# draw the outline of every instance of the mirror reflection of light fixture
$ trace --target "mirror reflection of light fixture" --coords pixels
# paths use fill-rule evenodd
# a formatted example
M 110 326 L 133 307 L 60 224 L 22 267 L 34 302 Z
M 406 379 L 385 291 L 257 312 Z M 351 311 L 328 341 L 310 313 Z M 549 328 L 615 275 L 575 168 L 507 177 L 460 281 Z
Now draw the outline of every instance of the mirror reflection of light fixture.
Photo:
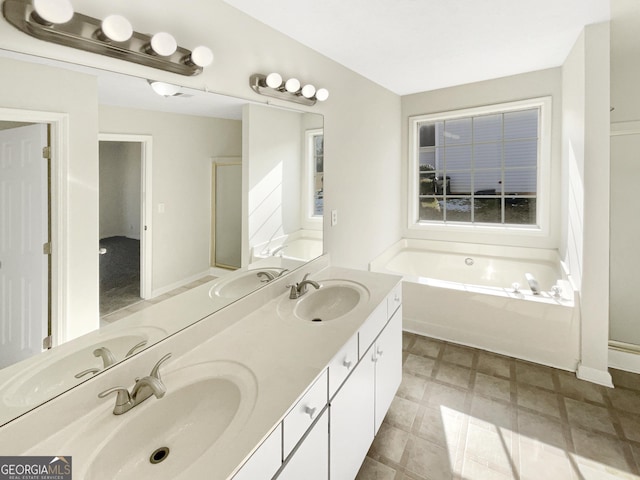
M 32 19 L 41 25 L 50 26 L 57 24 L 62 24 L 71 20 L 74 14 L 73 8 L 69 0 L 33 0 L 33 6 Z
M 110 15 L 101 20 L 75 12 L 69 0 L 3 0 L 2 7 L 3 15 L 10 24 L 25 33 L 38 39 L 112 57 L 171 72 L 189 76 L 201 74 L 204 68 L 213 62 L 213 54 L 208 47 L 197 47 L 192 51 L 178 46 L 174 37 L 165 31 L 151 36 L 134 31 L 129 21 L 120 15 Z
M 325 88 L 316 89 L 312 84 L 306 84 L 301 87 L 301 82 L 296 78 L 290 78 L 284 82 L 282 76 L 275 72 L 266 75 L 260 74 L 255 74 L 251 75 L 249 82 L 252 89 L 259 94 L 271 97 L 294 102 L 310 106 L 314 105 L 318 101 L 325 101 L 329 95 L 329 91 Z
M 168 97 L 177 95 L 180 91 L 181 87 L 177 85 L 159 81 L 153 81 L 149 80 L 148 82 L 155 93 L 161 96 Z

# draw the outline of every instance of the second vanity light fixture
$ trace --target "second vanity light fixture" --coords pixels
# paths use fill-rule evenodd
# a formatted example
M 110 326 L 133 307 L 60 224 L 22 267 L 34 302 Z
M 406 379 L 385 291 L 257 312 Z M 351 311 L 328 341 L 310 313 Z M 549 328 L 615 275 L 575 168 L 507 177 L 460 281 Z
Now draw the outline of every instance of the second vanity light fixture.
M 178 46 L 174 37 L 166 32 L 160 32 L 150 35 L 135 32 L 130 22 L 122 15 L 110 15 L 101 20 L 74 12 L 70 0 L 5 0 L 3 4 L 3 16 L 14 26 L 24 32 L 39 39 L 152 67 L 188 76 L 200 74 L 204 68 L 213 62 L 213 53 L 207 46 L 198 46 L 191 51 Z
M 313 105 L 318 101 L 325 101 L 329 95 L 328 89 L 323 88 L 316 89 L 312 84 L 306 84 L 302 86 L 300 81 L 295 78 L 289 78 L 285 82 L 280 74 L 274 72 L 267 75 L 259 74 L 253 74 L 250 78 L 250 87 L 259 94 L 298 103 L 309 106 Z

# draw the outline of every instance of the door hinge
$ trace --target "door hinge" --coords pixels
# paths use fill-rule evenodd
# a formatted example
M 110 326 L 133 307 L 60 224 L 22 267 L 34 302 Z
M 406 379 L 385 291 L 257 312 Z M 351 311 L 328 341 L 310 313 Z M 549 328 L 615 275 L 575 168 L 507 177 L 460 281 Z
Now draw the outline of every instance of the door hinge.
M 45 146 L 42 150 L 42 157 L 45 159 L 51 159 L 51 147 L 49 146 Z
M 52 348 L 52 336 L 50 335 L 43 339 L 42 346 L 43 346 L 43 350 Z
M 47 255 L 51 255 L 51 250 L 52 250 L 51 246 L 51 242 L 48 242 L 43 244 L 43 254 Z

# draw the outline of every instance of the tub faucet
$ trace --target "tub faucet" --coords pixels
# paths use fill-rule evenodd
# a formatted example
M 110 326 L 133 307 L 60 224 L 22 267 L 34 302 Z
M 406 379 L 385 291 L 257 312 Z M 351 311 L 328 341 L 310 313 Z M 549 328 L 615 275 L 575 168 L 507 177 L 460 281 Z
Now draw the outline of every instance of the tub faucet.
M 149 375 L 141 378 L 138 378 L 130 393 L 127 388 L 122 386 L 113 387 L 98 394 L 98 398 L 103 398 L 113 393 L 117 393 L 116 404 L 113 411 L 114 415 L 121 415 L 141 403 L 152 395 L 159 399 L 163 397 L 166 392 L 166 388 L 160 376 L 159 369 L 160 365 L 170 358 L 170 353 L 160 359 L 153 368 Z
M 271 251 L 270 252 L 270 256 L 276 256 L 279 252 L 281 257 L 283 254 L 283 252 L 282 252 L 288 245 L 284 244 L 286 245 L 281 245 Z
M 528 283 L 533 294 L 534 295 L 540 295 L 541 291 L 539 285 L 537 281 L 531 273 L 525 273 L 525 277 Z
M 317 289 L 321 288 L 320 284 L 312 280 L 309 280 L 308 278 L 310 274 L 306 273 L 301 282 L 294 284 L 288 285 L 285 287 L 290 288 L 290 292 L 289 299 L 296 299 L 303 295 L 307 292 L 307 286 L 310 285 Z

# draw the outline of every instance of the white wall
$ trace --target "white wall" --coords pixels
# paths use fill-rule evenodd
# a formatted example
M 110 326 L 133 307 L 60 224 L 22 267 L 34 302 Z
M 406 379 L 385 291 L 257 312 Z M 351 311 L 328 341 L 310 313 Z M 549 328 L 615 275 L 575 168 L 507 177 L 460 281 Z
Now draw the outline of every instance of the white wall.
M 581 328 L 581 362 L 578 369 L 578 377 L 611 386 L 611 378 L 608 372 L 609 294 L 609 204 L 610 197 L 609 152 L 609 23 L 587 26 L 574 46 L 563 68 L 563 83 L 565 94 L 563 117 L 564 122 L 563 141 L 564 165 L 563 180 L 567 193 L 568 214 L 566 232 L 567 248 L 564 253 L 575 281 L 580 286 Z
M 544 248 L 560 248 L 560 236 L 561 212 L 557 205 L 560 200 L 561 135 L 562 129 L 562 95 L 561 68 L 545 70 L 411 95 L 402 97 L 402 155 L 403 159 L 402 182 L 402 202 L 403 236 L 413 238 L 521 246 Z M 546 96 L 552 96 L 552 126 L 550 208 L 549 212 L 550 222 L 549 234 L 543 237 L 530 235 L 514 234 L 503 230 L 497 233 L 477 232 L 445 232 L 437 228 L 421 230 L 408 230 L 407 193 L 409 186 L 407 166 L 409 162 L 409 117 L 419 115 L 450 111 Z
M 140 240 L 141 204 L 141 144 L 134 142 L 124 142 L 100 141 L 99 146 L 99 217 L 100 239 L 115 236 L 123 236 L 134 239 Z
M 153 230 L 152 289 L 157 292 L 188 278 L 207 272 L 210 264 L 211 200 L 211 179 L 212 157 L 225 156 L 239 156 L 241 152 L 241 121 L 182 115 L 106 106 L 100 106 L 99 127 L 101 133 L 111 133 L 149 135 L 153 136 L 152 181 L 152 202 L 154 206 L 152 225 Z M 158 204 L 164 204 L 164 213 L 159 213 Z

